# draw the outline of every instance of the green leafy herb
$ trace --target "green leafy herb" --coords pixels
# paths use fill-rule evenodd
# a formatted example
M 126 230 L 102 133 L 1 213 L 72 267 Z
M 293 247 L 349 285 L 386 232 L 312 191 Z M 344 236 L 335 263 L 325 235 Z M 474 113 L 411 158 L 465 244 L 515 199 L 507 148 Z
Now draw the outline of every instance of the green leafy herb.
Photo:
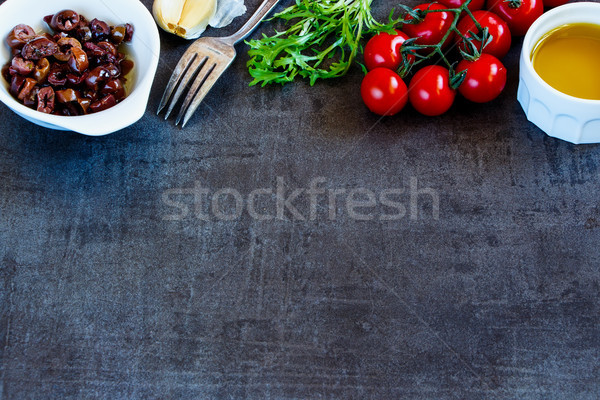
M 293 81 L 296 77 L 309 78 L 311 86 L 319 79 L 337 78 L 346 74 L 356 56 L 362 49 L 360 42 L 363 35 L 384 31 L 390 32 L 398 21 L 394 21 L 390 13 L 389 24 L 381 24 L 374 19 L 371 13 L 371 0 L 296 0 L 295 4 L 275 15 L 272 19 L 282 19 L 287 29 L 271 36 L 263 35 L 262 39 L 246 42 L 250 46 L 248 66 L 250 74 L 254 79 L 249 85 L 261 84 L 263 86 L 273 83 L 285 83 Z

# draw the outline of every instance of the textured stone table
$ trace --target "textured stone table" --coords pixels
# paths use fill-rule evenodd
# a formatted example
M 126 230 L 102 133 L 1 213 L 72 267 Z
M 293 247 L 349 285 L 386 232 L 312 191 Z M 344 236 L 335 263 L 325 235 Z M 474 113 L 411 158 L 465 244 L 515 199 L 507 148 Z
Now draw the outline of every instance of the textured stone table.
M 154 115 L 164 84 L 187 43 L 162 33 L 163 52 L 146 117 L 131 127 L 106 137 L 94 138 L 38 128 L 0 105 L 0 399 L 17 399 L 597 399 L 600 392 L 600 174 L 600 146 L 575 146 L 548 137 L 527 122 L 516 100 L 518 44 L 505 59 L 511 80 L 502 96 L 489 105 L 471 105 L 460 99 L 449 114 L 431 120 L 408 108 L 398 116 L 381 121 L 363 107 L 358 92 L 362 72 L 356 67 L 347 77 L 310 87 L 305 83 L 266 88 L 248 87 L 246 47 L 239 46 L 240 57 L 217 85 L 184 131 Z M 396 3 L 380 0 L 375 11 L 382 17 Z M 221 35 L 241 26 L 239 19 Z

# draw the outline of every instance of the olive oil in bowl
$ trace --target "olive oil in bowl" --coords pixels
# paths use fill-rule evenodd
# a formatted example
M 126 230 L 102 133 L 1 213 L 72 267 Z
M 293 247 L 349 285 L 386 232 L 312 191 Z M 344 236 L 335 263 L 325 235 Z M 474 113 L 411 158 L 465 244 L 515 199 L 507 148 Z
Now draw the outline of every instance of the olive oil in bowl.
M 588 23 L 574 23 L 560 26 L 547 33 L 537 42 L 532 53 L 532 62 L 534 70 L 547 84 L 568 95 L 583 99 L 600 100 L 600 25 Z

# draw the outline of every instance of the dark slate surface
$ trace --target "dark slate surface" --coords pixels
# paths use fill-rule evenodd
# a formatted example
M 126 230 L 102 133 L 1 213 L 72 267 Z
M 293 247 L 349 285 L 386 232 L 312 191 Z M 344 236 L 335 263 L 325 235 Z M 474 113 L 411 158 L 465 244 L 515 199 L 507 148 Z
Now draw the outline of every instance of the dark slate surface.
M 364 110 L 358 92 L 362 72 L 356 67 L 346 78 L 310 87 L 304 83 L 262 89 L 248 86 L 245 48 L 184 131 L 154 115 L 161 92 L 186 43 L 162 33 L 163 52 L 147 115 L 133 126 L 110 136 L 95 138 L 37 128 L 1 106 L 0 163 L 0 348 L 1 399 L 576 399 L 598 399 L 600 388 L 600 265 L 599 145 L 576 146 L 550 138 L 528 123 L 516 101 L 518 43 L 505 60 L 511 78 L 504 95 L 489 105 L 472 105 L 460 100 L 449 114 L 431 120 L 408 108 L 399 116 L 382 121 Z M 277 189 L 287 197 L 321 177 L 320 188 L 343 191 L 330 209 L 328 195 L 317 194 L 312 217 L 309 193 L 301 191 L 293 202 L 298 214 L 285 207 L 277 218 Z M 255 210 L 274 219 L 251 217 L 247 207 L 252 191 L 263 188 L 273 191 L 256 195 Z M 353 209 L 352 200 L 367 202 L 372 192 L 377 206 Z M 380 1 L 376 11 L 383 16 L 395 2 Z M 383 195 L 399 203 L 393 209 L 380 202 Z M 385 215 L 405 211 L 403 218 L 385 221 Z M 245 210 L 237 217 L 235 195 Z

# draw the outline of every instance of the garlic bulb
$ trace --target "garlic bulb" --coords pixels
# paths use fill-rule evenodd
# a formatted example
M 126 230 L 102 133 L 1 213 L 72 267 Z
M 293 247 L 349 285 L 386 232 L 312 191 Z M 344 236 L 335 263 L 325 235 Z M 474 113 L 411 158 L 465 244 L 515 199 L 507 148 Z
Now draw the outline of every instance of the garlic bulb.
M 153 12 L 155 19 L 160 27 L 168 32 L 173 33 L 186 39 L 194 39 L 200 36 L 204 32 L 210 21 L 214 16 L 217 10 L 217 0 L 154 0 L 153 7 Z

